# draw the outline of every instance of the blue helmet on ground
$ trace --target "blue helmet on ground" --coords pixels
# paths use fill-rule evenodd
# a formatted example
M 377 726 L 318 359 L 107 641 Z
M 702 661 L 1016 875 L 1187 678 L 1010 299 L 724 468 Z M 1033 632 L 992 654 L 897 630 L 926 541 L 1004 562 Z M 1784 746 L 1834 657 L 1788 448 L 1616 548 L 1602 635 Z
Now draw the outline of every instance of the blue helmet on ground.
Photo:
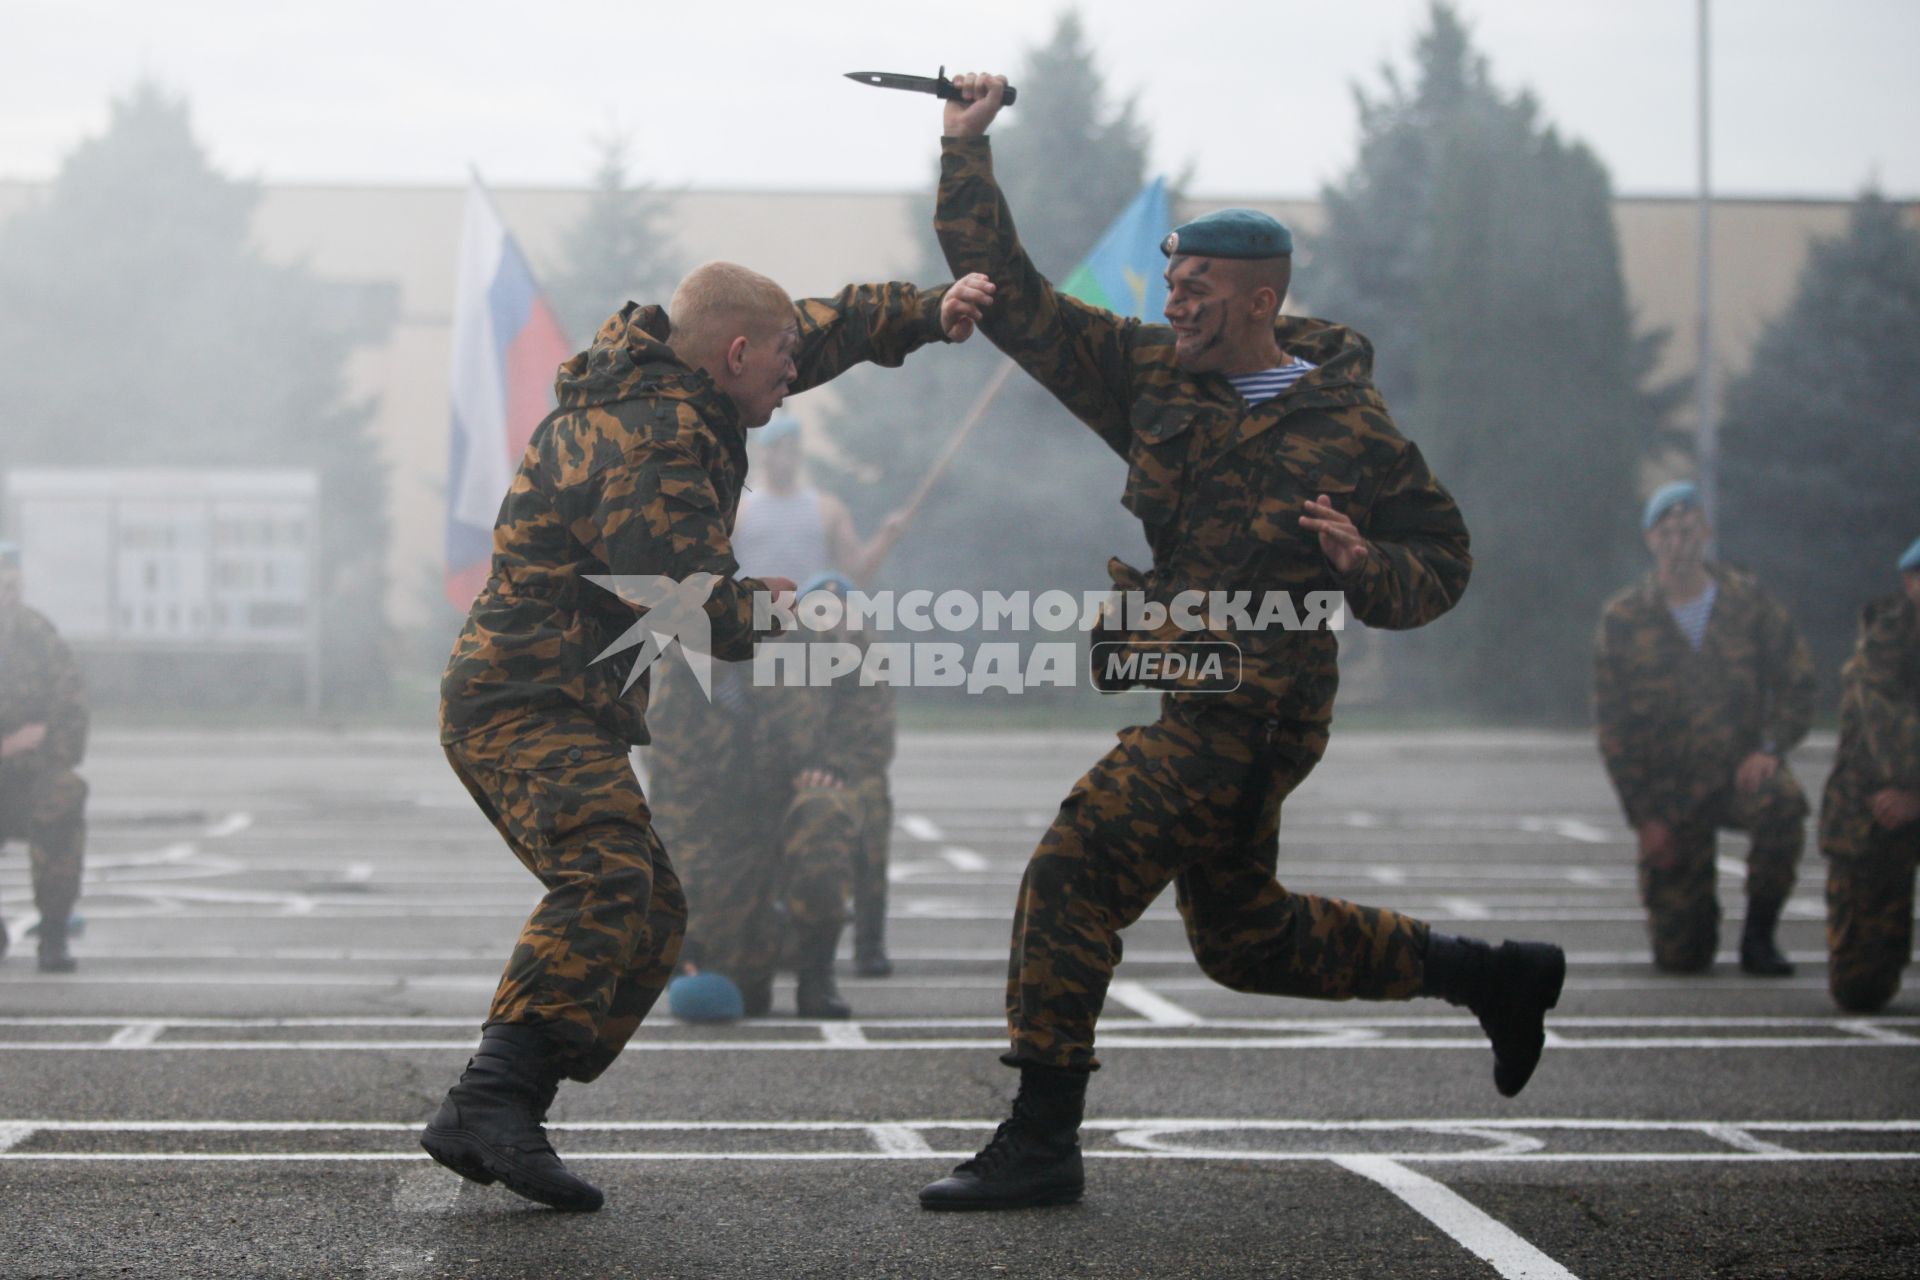
M 669 1011 L 675 1017 L 685 1021 L 699 1023 L 736 1021 L 744 1016 L 744 1002 L 737 984 L 719 973 L 702 972 L 677 977 L 670 982 L 667 989 Z

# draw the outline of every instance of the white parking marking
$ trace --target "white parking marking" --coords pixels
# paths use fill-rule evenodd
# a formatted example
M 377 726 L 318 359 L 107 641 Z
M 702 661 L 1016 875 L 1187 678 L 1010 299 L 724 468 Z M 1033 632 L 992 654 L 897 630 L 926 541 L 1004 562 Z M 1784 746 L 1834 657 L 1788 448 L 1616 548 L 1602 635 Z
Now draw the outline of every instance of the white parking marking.
M 226 838 L 249 829 L 254 825 L 254 817 L 249 813 L 240 811 L 228 815 L 207 829 L 205 833 L 206 838 L 215 839 Z
M 26 1123 L 0 1123 L 0 1154 L 6 1153 L 33 1135 L 39 1126 Z
M 986 872 L 990 865 L 987 859 L 974 850 L 956 846 L 946 846 L 940 852 L 940 857 L 956 870 L 969 873 Z
M 1111 983 L 1108 992 L 1109 999 L 1117 1002 L 1145 1018 L 1153 1025 L 1169 1027 L 1191 1027 L 1201 1025 L 1204 1021 L 1200 1016 L 1155 992 L 1141 982 L 1124 980 Z
M 868 1125 L 868 1132 L 880 1152 L 890 1155 L 903 1156 L 932 1157 L 935 1153 L 923 1134 L 910 1126 L 892 1124 Z
M 1920 1161 L 1920 1121 L 1649 1121 L 1594 1119 L 1443 1119 L 1347 1121 L 1228 1119 L 1132 1118 L 1089 1120 L 1082 1126 L 1087 1158 L 1286 1163 L 1377 1161 L 1408 1164 L 1863 1163 Z M 419 1124 L 363 1121 L 98 1121 L 0 1120 L 0 1134 L 43 1134 L 38 1151 L 0 1151 L 0 1161 L 194 1163 L 351 1162 L 413 1162 L 427 1159 L 412 1145 Z M 594 1121 L 549 1123 L 550 1130 L 571 1135 L 709 1134 L 698 1149 L 567 1151 L 569 1161 L 734 1161 L 787 1162 L 965 1158 L 972 1153 L 966 1135 L 993 1129 L 988 1119 L 919 1119 L 891 1121 Z M 362 1149 L 284 1150 L 198 1150 L 60 1150 L 60 1134 L 116 1135 L 136 1142 L 140 1135 L 362 1135 Z M 1906 1145 L 1852 1150 L 1793 1150 L 1752 1137 L 1753 1133 L 1874 1136 Z M 779 1149 L 779 1135 L 823 1133 L 865 1137 L 845 1150 Z M 426 1212 L 449 1198 L 425 1179 L 395 1191 L 396 1206 Z M 1693 1137 L 1704 1149 L 1634 1150 L 1623 1138 L 1640 1133 Z M 1326 1150 L 1328 1134 L 1350 1136 L 1357 1150 Z M 940 1151 L 928 1137 L 935 1134 L 968 1142 L 958 1150 Z M 715 1134 L 740 1134 L 749 1146 L 715 1144 Z M 1718 1145 L 1732 1132 L 1750 1140 L 1729 1151 Z M 432 1175 L 457 1194 L 459 1181 L 438 1171 Z M 1584 1149 L 1590 1134 L 1600 1140 L 1600 1149 Z M 1179 1134 L 1195 1135 L 1195 1143 L 1182 1144 Z M 368 1149 L 388 1142 L 400 1149 Z
M 1575 1280 L 1572 1273 L 1499 1221 L 1490 1216 L 1447 1187 L 1390 1159 L 1376 1156 L 1335 1157 L 1333 1163 L 1382 1186 L 1449 1235 L 1456 1242 L 1494 1268 L 1505 1280 Z
M 1760 1139 L 1744 1129 L 1733 1125 L 1709 1125 L 1704 1128 L 1703 1132 L 1735 1149 L 1753 1154 L 1774 1155 L 1791 1155 L 1798 1154 L 1786 1147 Z
M 899 828 L 914 839 L 926 842 L 940 842 L 946 838 L 941 828 L 931 820 L 919 815 L 905 814 L 896 818 Z
M 856 1022 L 824 1021 L 819 1024 L 820 1036 L 825 1045 L 840 1048 L 861 1048 L 868 1047 L 870 1043 L 862 1027 Z
M 130 1022 L 114 1034 L 107 1042 L 106 1047 L 118 1049 L 140 1049 L 152 1047 L 167 1030 L 167 1024 L 159 1021 Z

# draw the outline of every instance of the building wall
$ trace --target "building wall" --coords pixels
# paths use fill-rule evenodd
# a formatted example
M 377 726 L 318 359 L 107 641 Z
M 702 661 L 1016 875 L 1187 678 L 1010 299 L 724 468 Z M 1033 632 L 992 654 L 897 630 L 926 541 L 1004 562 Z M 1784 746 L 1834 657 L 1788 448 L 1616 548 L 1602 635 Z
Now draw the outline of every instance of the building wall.
M 320 277 L 347 283 L 386 284 L 397 290 L 393 324 L 386 344 L 358 351 L 349 370 L 352 392 L 377 401 L 375 429 L 392 482 L 389 618 L 402 627 L 424 619 L 439 572 L 448 422 L 447 378 L 455 253 L 465 189 L 454 187 L 265 186 L 255 224 L 258 244 L 274 260 L 304 263 Z M 688 263 L 726 256 L 765 272 L 799 296 L 830 292 L 849 281 L 894 278 L 915 269 L 931 218 L 931 193 L 847 193 L 684 191 L 668 194 L 667 227 Z M 1843 201 L 1741 199 L 1715 203 L 1713 291 L 1715 364 L 1723 378 L 1740 372 L 1761 329 L 1786 303 L 1812 241 L 1841 232 L 1850 206 Z M 1659 377 L 1690 374 L 1698 341 L 1694 303 L 1696 206 L 1687 199 L 1621 198 L 1615 212 L 1627 289 L 1640 326 L 1670 329 Z M 561 238 L 591 197 L 581 190 L 509 189 L 494 192 L 500 211 L 541 276 L 556 272 Z M 1184 217 L 1234 203 L 1263 208 L 1307 234 L 1321 226 L 1321 210 L 1313 200 L 1241 197 L 1193 201 L 1177 212 Z M 39 197 L 44 186 L 0 182 L 0 219 Z M 791 408 L 805 420 L 833 404 L 830 386 L 796 400 Z M 1311 264 L 1303 260 L 1295 304 L 1312 311 Z M 1920 204 L 1911 204 L 1908 218 L 1920 227 Z

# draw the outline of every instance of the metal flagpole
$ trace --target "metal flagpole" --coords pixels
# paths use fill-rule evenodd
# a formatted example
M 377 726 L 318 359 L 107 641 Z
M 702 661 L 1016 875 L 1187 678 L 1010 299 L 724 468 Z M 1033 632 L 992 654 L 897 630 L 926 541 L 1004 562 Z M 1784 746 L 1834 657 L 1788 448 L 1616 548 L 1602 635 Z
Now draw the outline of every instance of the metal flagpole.
M 1698 28 L 1698 105 L 1697 290 L 1697 358 L 1696 381 L 1697 412 L 1696 441 L 1699 485 L 1702 503 L 1711 524 L 1717 529 L 1719 452 L 1717 413 L 1715 403 L 1711 276 L 1710 96 L 1709 23 L 1710 0 L 1697 0 Z

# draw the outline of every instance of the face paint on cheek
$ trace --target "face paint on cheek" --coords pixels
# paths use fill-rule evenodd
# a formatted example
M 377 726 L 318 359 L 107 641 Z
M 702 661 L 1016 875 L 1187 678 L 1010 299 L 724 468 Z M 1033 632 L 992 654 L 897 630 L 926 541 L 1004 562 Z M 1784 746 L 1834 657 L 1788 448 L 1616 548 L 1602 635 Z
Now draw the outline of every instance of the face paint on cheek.
M 1196 331 L 1196 336 L 1204 335 L 1201 345 L 1203 350 L 1209 348 L 1217 342 L 1221 335 L 1217 327 L 1210 335 L 1204 332 L 1213 318 L 1214 308 L 1212 303 L 1201 303 L 1196 305 L 1193 317 L 1193 327 Z

